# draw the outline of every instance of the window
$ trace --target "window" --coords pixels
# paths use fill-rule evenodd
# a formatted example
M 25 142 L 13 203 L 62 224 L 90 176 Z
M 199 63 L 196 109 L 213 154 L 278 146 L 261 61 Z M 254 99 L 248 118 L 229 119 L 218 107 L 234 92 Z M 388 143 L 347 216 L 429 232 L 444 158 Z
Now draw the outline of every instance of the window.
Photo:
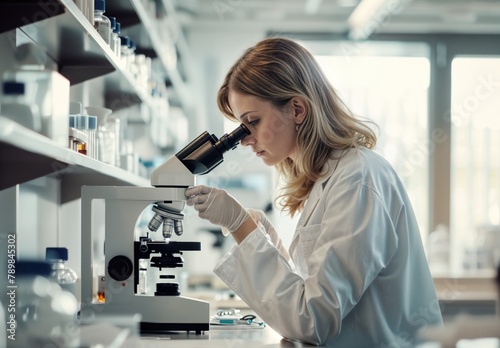
M 376 150 L 384 156 L 394 167 L 404 183 L 416 214 L 424 243 L 429 232 L 428 224 L 428 196 L 429 184 L 428 143 L 428 91 L 430 80 L 430 66 L 426 44 L 387 42 L 365 43 L 363 48 L 358 48 L 353 55 L 341 54 L 350 51 L 345 49 L 349 43 L 336 45 L 342 51 L 315 56 L 334 87 L 352 112 L 360 117 L 374 121 L 378 126 L 379 139 Z M 316 52 L 322 48 L 316 47 L 312 49 Z
M 500 58 L 472 57 L 456 57 L 452 62 L 451 120 L 451 181 L 450 228 L 452 239 L 452 265 L 454 269 L 474 270 L 492 268 L 500 262 Z

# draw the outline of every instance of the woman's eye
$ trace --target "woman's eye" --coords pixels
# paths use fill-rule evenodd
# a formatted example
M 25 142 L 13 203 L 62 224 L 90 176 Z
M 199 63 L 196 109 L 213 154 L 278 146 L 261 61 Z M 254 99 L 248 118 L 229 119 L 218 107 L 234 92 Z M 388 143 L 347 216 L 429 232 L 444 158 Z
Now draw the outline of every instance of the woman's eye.
M 256 126 L 254 125 L 258 124 L 258 120 L 251 120 L 253 121 L 249 121 L 248 123 L 253 126 Z

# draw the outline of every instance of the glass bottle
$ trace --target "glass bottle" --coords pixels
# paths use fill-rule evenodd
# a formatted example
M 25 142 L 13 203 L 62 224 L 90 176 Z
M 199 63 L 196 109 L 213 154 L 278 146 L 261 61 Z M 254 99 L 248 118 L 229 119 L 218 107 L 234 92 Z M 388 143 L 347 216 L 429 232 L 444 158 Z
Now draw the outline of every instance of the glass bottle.
M 75 128 L 84 134 L 86 139 L 87 139 L 85 149 L 85 151 L 77 151 L 79 152 L 86 155 L 90 157 L 92 152 L 90 136 L 89 135 L 89 119 L 88 115 L 76 115 L 75 120 Z
M 89 119 L 88 125 L 89 129 L 88 134 L 89 132 L 89 141 L 91 145 L 90 147 L 91 149 L 90 157 L 95 158 L 93 159 L 98 159 L 98 154 L 97 156 L 98 150 L 97 128 L 97 117 L 95 116 L 88 116 L 88 121 Z
M 113 17 L 112 16 L 108 17 L 110 20 L 110 38 L 109 45 L 112 51 L 115 52 L 115 44 L 116 42 L 114 38 L 115 38 L 116 21 L 116 17 Z
M 112 110 L 106 108 L 100 107 L 95 107 L 87 106 L 86 110 L 88 114 L 96 117 L 97 125 L 96 133 L 96 137 L 97 159 L 103 162 L 111 165 L 115 165 L 115 143 L 114 134 L 112 130 L 108 124 L 108 119 L 112 112 Z
M 50 263 L 51 267 L 51 272 L 49 278 L 59 284 L 63 289 L 68 291 L 77 297 L 76 286 L 78 278 L 76 272 L 67 266 L 66 263 L 68 260 L 68 249 L 61 247 L 47 247 L 46 250 L 46 261 Z
M 128 36 L 120 36 L 120 43 L 121 57 L 120 55 L 121 68 L 125 70 L 128 70 L 128 64 L 130 52 L 129 48 L 130 44 L 130 40 Z
M 108 45 L 110 44 L 111 34 L 111 22 L 108 17 L 104 16 L 105 10 L 105 0 L 95 0 L 94 6 L 94 26 L 100 35 Z
M 16 322 L 16 331 L 15 340 L 9 340 L 9 347 L 79 347 L 79 335 L 77 321 L 78 304 L 76 298 L 69 292 L 63 289 L 55 282 L 50 280 L 51 267 L 49 263 L 41 261 L 18 260 L 16 264 L 16 276 L 15 280 L 16 302 L 15 318 Z
M 118 58 L 120 59 L 121 57 L 121 41 L 120 37 L 121 29 L 121 24 L 120 22 L 116 22 L 115 28 L 113 31 L 114 35 L 113 38 L 115 42 L 114 45 L 114 51 Z

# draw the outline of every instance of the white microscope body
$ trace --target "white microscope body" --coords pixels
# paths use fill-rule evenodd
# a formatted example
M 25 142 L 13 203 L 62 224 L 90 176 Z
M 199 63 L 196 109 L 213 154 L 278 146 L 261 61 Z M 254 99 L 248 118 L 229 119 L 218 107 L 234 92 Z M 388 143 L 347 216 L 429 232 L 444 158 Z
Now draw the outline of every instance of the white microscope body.
M 170 241 L 173 232 L 179 235 L 183 232 L 182 220 L 186 197 L 184 193 L 186 188 L 195 184 L 195 174 L 206 174 L 223 161 L 222 154 L 236 146 L 241 139 L 250 132 L 243 124 L 235 130 L 219 139 L 205 132 L 183 149 L 155 170 L 150 178 L 153 187 L 82 186 L 82 270 L 81 315 L 83 319 L 101 315 L 111 315 L 115 316 L 141 314 L 140 329 L 142 333 L 154 333 L 172 331 L 194 331 L 198 333 L 209 330 L 209 302 L 180 296 L 179 284 L 171 281 L 176 275 L 163 273 L 167 270 L 183 266 L 182 251 L 201 251 L 201 242 L 182 242 Z M 104 275 L 104 294 L 99 294 L 98 273 L 94 266 L 94 260 L 99 257 L 94 248 L 97 233 L 93 216 L 95 199 L 104 201 L 105 230 Z M 149 205 L 153 205 L 154 216 L 149 223 L 147 230 L 137 228 L 137 219 Z M 157 277 L 156 290 L 150 289 L 146 292 L 143 281 L 151 276 Z M 156 231 L 163 225 L 161 235 Z

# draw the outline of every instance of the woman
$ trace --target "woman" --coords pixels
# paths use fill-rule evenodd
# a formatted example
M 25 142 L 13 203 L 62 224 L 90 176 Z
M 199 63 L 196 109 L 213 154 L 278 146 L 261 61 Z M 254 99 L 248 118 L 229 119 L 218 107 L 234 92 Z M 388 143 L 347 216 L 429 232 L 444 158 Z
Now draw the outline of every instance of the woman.
M 231 234 L 238 244 L 217 264 L 214 272 L 271 327 L 286 338 L 314 344 L 341 347 L 398 347 L 412 344 L 418 330 L 424 326 L 442 323 L 438 302 L 424 253 L 416 220 L 408 196 L 398 176 L 387 162 L 372 150 L 377 138 L 368 126 L 355 118 L 343 104 L 310 53 L 302 46 L 289 39 L 268 38 L 248 49 L 229 71 L 218 93 L 218 106 L 225 116 L 248 127 L 251 132 L 240 143 L 249 147 L 268 165 L 275 167 L 285 183 L 278 198 L 283 209 L 292 215 L 301 214 L 289 251 L 284 249 L 276 231 L 262 212 L 243 208 L 237 201 L 223 190 L 202 186 L 186 189 L 187 203 L 194 206 L 201 217 L 221 226 L 225 234 Z

